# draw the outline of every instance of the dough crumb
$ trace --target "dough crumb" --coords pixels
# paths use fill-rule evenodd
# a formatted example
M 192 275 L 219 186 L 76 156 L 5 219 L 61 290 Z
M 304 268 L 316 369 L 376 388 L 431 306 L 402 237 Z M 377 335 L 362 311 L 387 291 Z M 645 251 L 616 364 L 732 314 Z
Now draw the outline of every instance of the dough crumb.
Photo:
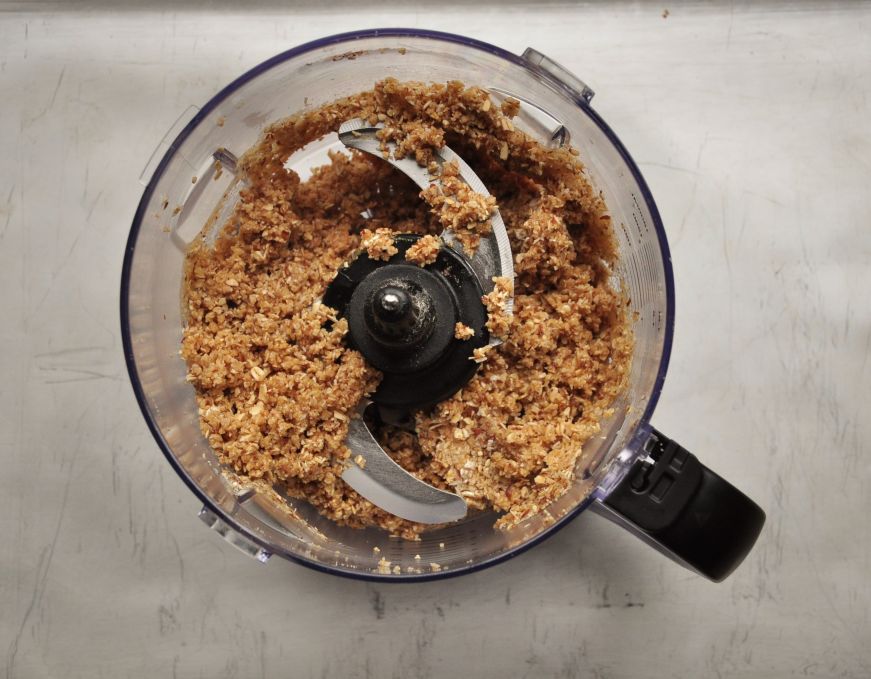
M 419 121 L 410 121 L 394 126 L 385 127 L 380 130 L 377 135 L 381 142 L 382 153 L 390 153 L 388 142 L 396 142 L 392 155 L 397 159 L 403 159 L 410 155 L 414 157 L 417 163 L 423 167 L 429 166 L 434 160 L 433 151 L 445 146 L 444 131 L 438 127 L 431 124 Z
M 490 218 L 496 207 L 496 201 L 493 196 L 476 193 L 460 176 L 457 162 L 449 162 L 442 166 L 439 181 L 433 183 L 421 192 L 421 197 L 431 206 L 433 214 L 437 216 L 442 226 L 450 230 L 463 246 L 467 253 L 472 254 L 476 251 L 481 237 L 489 234 L 491 230 Z
M 489 351 L 490 351 L 493 345 L 487 345 L 474 349 L 474 350 L 470 359 L 477 363 L 482 363 L 487 360 Z M 469 438 L 467 436 L 463 438 Z
M 382 260 L 386 261 L 398 253 L 398 249 L 394 246 L 393 231 L 388 228 L 378 228 L 374 232 L 364 228 L 361 233 L 361 246 L 367 253 L 370 258 L 377 260 Z
M 485 305 L 488 314 L 487 329 L 495 336 L 503 339 L 507 337 L 511 327 L 512 317 L 507 311 L 506 307 L 507 303 L 514 293 L 514 284 L 511 278 L 503 277 L 493 277 L 494 289 L 482 297 L 482 301 Z
M 470 339 L 475 335 L 474 329 L 461 323 L 462 322 L 457 322 L 455 326 L 455 332 L 454 334 L 455 338 L 462 341 Z
M 520 109 L 520 101 L 513 97 L 507 97 L 501 105 L 501 110 L 504 117 L 503 121 L 507 118 L 512 118 L 516 116 Z
M 438 256 L 441 246 L 441 239 L 437 236 L 427 234 L 422 237 L 409 247 L 405 254 L 405 259 L 420 266 L 425 266 L 434 263 Z

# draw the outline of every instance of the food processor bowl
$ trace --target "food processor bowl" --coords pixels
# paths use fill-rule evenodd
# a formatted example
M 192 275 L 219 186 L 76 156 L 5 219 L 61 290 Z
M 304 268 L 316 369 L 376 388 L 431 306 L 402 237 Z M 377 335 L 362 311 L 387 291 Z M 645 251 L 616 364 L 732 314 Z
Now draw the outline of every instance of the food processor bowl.
M 457 575 L 497 563 L 535 545 L 590 506 L 634 532 L 671 558 L 716 581 L 725 577 L 745 557 L 761 529 L 765 515 L 759 507 L 648 423 L 662 388 L 671 348 L 674 314 L 672 268 L 663 226 L 651 195 L 637 167 L 617 137 L 591 107 L 592 90 L 554 62 L 531 48 L 520 56 L 466 37 L 411 29 L 383 29 L 331 36 L 284 52 L 239 77 L 199 109 L 191 106 L 164 138 L 142 175 L 145 191 L 135 215 L 125 253 L 121 291 L 121 323 L 125 355 L 135 394 L 151 431 L 170 463 L 204 505 L 200 517 L 230 542 L 262 562 L 274 554 L 332 573 L 379 580 L 406 581 Z M 489 89 L 494 98 L 513 96 L 522 102 L 517 125 L 544 143 L 575 145 L 591 182 L 605 197 L 620 250 L 613 283 L 626 291 L 634 324 L 635 345 L 628 385 L 598 435 L 590 440 L 570 491 L 539 513 L 507 531 L 493 528 L 496 514 L 477 511 L 464 519 L 423 533 L 417 543 L 389 537 L 383 530 L 345 528 L 320 515 L 304 501 L 280 496 L 275 490 L 236 483 L 228 478 L 199 428 L 197 401 L 179 351 L 184 323 L 181 296 L 185 251 L 207 222 L 221 228 L 239 192 L 234 171 L 236 158 L 256 143 L 266 125 L 370 88 L 384 77 L 435 82 L 455 80 Z M 305 178 L 307 169 L 327 162 L 327 151 L 339 142 L 330 135 L 294 154 L 288 163 Z

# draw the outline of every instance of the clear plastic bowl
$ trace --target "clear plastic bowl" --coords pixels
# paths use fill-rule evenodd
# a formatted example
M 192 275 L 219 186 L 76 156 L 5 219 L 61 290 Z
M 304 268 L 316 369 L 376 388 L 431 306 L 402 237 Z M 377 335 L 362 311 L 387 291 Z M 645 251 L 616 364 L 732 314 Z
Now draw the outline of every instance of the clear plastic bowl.
M 660 392 L 670 351 L 674 311 L 672 273 L 664 231 L 653 199 L 637 167 L 617 138 L 590 106 L 591 91 L 557 65 L 530 49 L 521 57 L 481 42 L 447 34 L 398 29 L 366 31 L 329 37 L 282 53 L 236 79 L 199 110 L 192 108 L 158 148 L 142 179 L 147 184 L 131 229 L 122 273 L 121 318 L 125 354 L 135 393 L 152 433 L 171 464 L 204 504 L 203 519 L 234 544 L 262 561 L 273 553 L 330 572 L 375 579 L 412 580 L 460 574 L 499 562 L 537 543 L 567 523 L 595 499 L 605 497 L 639 456 L 650 431 L 648 421 Z M 357 530 L 338 526 L 302 502 L 290 499 L 291 513 L 265 493 L 238 492 L 223 476 L 218 462 L 199 429 L 196 399 L 178 351 L 184 322 L 180 305 L 184 249 L 203 226 L 233 178 L 231 161 L 255 143 L 265 125 L 287 116 L 369 88 L 385 76 L 426 81 L 458 80 L 514 95 L 541 110 L 526 126 L 534 133 L 549 133 L 548 119 L 558 121 L 579 150 L 591 182 L 604 194 L 619 242 L 620 260 L 616 274 L 629 290 L 636 342 L 629 385 L 611 420 L 604 422 L 601 435 L 588 443 L 595 461 L 588 476 L 579 471 L 575 485 L 547 510 L 508 531 L 493 529 L 495 515 L 479 513 L 441 529 L 424 533 L 419 543 L 394 539 L 378 529 Z M 301 167 L 322 158 L 327 139 L 293 159 Z M 217 153 L 227 169 L 215 180 L 213 164 Z M 378 567 L 381 559 L 390 562 L 389 573 Z

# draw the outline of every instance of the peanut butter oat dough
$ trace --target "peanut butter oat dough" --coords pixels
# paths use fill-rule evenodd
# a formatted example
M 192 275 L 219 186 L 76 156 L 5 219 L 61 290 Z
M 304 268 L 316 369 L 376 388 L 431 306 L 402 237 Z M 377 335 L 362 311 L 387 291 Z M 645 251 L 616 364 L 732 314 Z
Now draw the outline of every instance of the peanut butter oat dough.
M 405 260 L 424 266 L 434 263 L 436 260 L 442 244 L 439 236 L 425 235 L 409 247 L 405 254 Z
M 185 289 L 187 320 L 181 350 L 198 397 L 201 428 L 220 460 L 242 476 L 271 483 L 292 497 L 304 498 L 330 519 L 352 526 L 376 525 L 411 540 L 426 527 L 391 516 L 358 495 L 339 478 L 345 465 L 354 463 L 344 441 L 357 402 L 376 388 L 381 375 L 342 342 L 348 324 L 317 301 L 342 265 L 364 249 L 372 257 L 389 258 L 395 251 L 393 233 L 437 235 L 448 226 L 469 251 L 489 232 L 489 216 L 498 205 L 511 241 L 516 275 L 513 319 L 503 312 L 512 282 L 502 278 L 486 299 L 489 332 L 505 341 L 473 358 L 482 362 L 476 375 L 459 393 L 417 416 L 417 436 L 388 426 L 376 433 L 385 449 L 403 467 L 433 486 L 460 493 L 472 508 L 502 511 L 498 526 L 507 527 L 543 509 L 570 487 L 583 444 L 599 431 L 599 422 L 625 385 L 633 344 L 623 296 L 607 283 L 616 252 L 606 205 L 586 180 L 574 149 L 547 149 L 513 126 L 519 103 L 493 104 L 485 90 L 460 84 L 425 85 L 387 79 L 371 90 L 272 125 L 239 163 L 246 187 L 212 248 L 199 241 L 188 253 Z M 353 117 L 385 124 L 380 139 L 397 143 L 398 152 L 437 172 L 431 151 L 447 144 L 471 165 L 494 196 L 475 194 L 459 179 L 451 163 L 442 168 L 441 183 L 422 191 L 390 164 L 361 152 L 337 153 L 306 182 L 283 167 L 290 154 Z M 434 256 L 433 239 L 425 239 L 409 259 L 423 265 Z

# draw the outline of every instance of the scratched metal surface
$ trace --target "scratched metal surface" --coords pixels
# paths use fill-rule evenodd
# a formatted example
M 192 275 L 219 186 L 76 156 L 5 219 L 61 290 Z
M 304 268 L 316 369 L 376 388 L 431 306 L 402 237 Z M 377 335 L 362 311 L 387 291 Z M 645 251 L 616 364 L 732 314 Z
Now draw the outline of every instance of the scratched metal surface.
M 6 4 L 0 18 L 0 375 L 0 650 L 6 677 L 252 676 L 334 677 L 868 677 L 871 673 L 871 528 L 871 416 L 871 231 L 871 6 L 800 3 L 725 7 L 658 5 L 575 6 L 481 1 L 469 4 L 314 3 L 245 10 L 228 1 L 182 11 L 167 2 L 145 9 Z M 743 567 L 724 584 L 713 585 L 685 572 L 595 516 L 583 516 L 551 541 L 500 567 L 459 579 L 423 585 L 383 586 L 334 578 L 277 560 L 260 567 L 211 534 L 195 517 L 197 503 L 163 460 L 139 415 L 122 363 L 117 317 L 118 281 L 127 229 L 140 194 L 138 174 L 160 138 L 187 104 L 202 102 L 237 74 L 281 50 L 324 34 L 386 23 L 466 32 L 518 52 L 532 44 L 580 75 L 599 93 L 593 103 L 633 152 L 652 186 L 671 238 L 676 272 L 678 319 L 672 367 L 655 422 L 762 503 L 770 518 L 759 545 Z

